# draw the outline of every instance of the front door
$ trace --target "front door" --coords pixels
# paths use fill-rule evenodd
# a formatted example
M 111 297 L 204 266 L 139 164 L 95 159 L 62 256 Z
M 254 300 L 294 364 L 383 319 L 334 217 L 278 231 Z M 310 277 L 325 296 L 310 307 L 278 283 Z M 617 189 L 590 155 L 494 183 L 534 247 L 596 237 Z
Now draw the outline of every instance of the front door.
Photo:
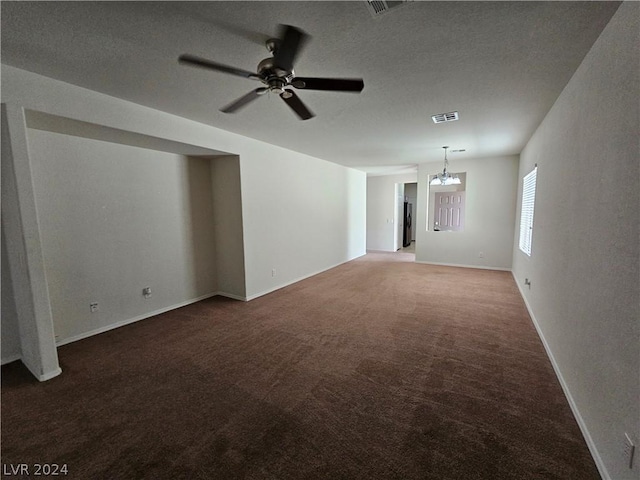
M 457 192 L 439 192 L 435 193 L 435 208 L 434 231 L 462 231 L 464 227 L 465 191 Z

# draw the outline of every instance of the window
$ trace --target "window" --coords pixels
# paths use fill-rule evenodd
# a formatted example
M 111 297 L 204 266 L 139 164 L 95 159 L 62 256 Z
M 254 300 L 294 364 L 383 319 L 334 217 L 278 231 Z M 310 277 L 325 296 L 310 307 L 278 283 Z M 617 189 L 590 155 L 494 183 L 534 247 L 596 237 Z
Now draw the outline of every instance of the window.
M 519 247 L 526 255 L 531 256 L 532 235 L 533 229 L 534 212 L 536 185 L 537 169 L 537 165 L 532 171 L 523 178 L 523 188 L 521 214 Z

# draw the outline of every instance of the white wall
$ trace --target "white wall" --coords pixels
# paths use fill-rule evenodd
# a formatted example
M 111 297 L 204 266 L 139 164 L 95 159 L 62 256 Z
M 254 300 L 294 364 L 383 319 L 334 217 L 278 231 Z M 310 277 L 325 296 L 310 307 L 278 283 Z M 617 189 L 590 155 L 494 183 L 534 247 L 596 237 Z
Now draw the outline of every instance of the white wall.
M 240 162 L 238 156 L 222 156 L 211 158 L 211 178 L 212 184 L 214 229 L 216 252 L 215 260 L 217 276 L 217 285 L 218 293 L 232 298 L 241 299 L 246 299 L 244 246 L 241 187 L 240 168 Z
M 427 231 L 428 176 L 441 171 L 442 163 L 427 163 L 418 165 L 418 208 L 416 216 L 416 262 L 435 263 L 497 269 L 510 269 L 512 262 L 512 249 L 516 203 L 518 156 L 503 157 L 462 160 L 455 160 L 451 168 L 451 172 L 466 172 L 466 207 L 464 232 L 441 232 Z
M 394 219 L 397 215 L 395 209 L 396 195 L 395 184 L 413 183 L 417 181 L 417 173 L 399 175 L 371 176 L 367 178 L 366 233 L 366 246 L 368 250 L 387 251 L 394 251 L 394 240 L 397 231 Z M 414 207 L 414 218 L 415 216 L 415 205 Z
M 536 201 L 531 258 L 520 252 L 516 235 L 513 252 L 513 272 L 546 345 L 604 478 L 619 480 L 640 478 L 640 460 L 637 450 L 634 469 L 627 468 L 623 453 L 624 432 L 628 432 L 635 444 L 640 445 L 640 373 L 639 214 L 640 112 L 638 97 L 640 93 L 640 68 L 638 59 L 640 4 L 629 2 L 623 4 L 607 26 L 521 154 L 520 189 L 523 176 L 538 164 Z M 531 288 L 524 287 L 525 277 L 531 280 Z
M 244 248 L 244 296 L 251 298 L 365 254 L 366 196 L 366 175 L 362 172 L 228 132 L 8 66 L 2 65 L 2 102 L 16 108 L 22 108 L 171 142 L 175 144 L 226 152 L 239 158 L 242 234 L 240 241 Z M 45 150 L 53 134 L 43 134 L 33 147 Z M 37 192 L 41 204 L 46 204 L 55 191 Z M 92 251 L 98 258 L 97 262 L 104 262 L 107 255 L 100 248 Z M 119 166 L 113 165 L 113 169 L 105 171 L 104 175 L 117 178 Z M 272 268 L 276 268 L 276 277 L 271 276 Z
M 13 288 L 9 271 L 9 266 L 4 229 L 2 232 L 1 255 L 1 271 L 2 317 L 0 335 L 1 344 L 0 349 L 3 364 L 15 360 L 20 357 L 21 353 L 19 330 Z
M 212 197 L 209 160 L 37 130 L 29 130 L 30 154 L 48 286 L 57 341 L 67 341 L 121 322 L 213 294 L 217 291 Z M 93 302 L 99 302 L 99 311 L 90 314 L 89 305 Z M 150 298 L 143 297 L 142 290 L 147 285 L 153 290 Z
M 327 162 L 305 159 L 293 152 L 282 151 L 272 156 L 241 159 L 241 167 L 246 269 L 253 274 L 247 276 L 247 295 L 251 298 L 268 292 L 364 254 L 365 237 L 366 179 L 365 173 Z

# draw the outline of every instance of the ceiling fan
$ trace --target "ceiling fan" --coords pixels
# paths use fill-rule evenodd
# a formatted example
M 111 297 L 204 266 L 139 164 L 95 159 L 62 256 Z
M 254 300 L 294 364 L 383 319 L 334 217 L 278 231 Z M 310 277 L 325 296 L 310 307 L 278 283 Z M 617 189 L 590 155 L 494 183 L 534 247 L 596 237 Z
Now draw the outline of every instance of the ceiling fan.
M 296 77 L 293 68 L 293 63 L 299 51 L 309 36 L 301 30 L 292 26 L 282 25 L 280 38 L 270 39 L 265 44 L 272 56 L 263 60 L 258 64 L 256 73 L 222 64 L 189 54 L 180 55 L 179 62 L 187 65 L 214 70 L 238 76 L 261 81 L 265 86 L 260 87 L 237 99 L 220 110 L 225 113 L 234 113 L 239 109 L 267 92 L 278 94 L 293 111 L 303 120 L 311 119 L 314 115 L 299 98 L 291 87 L 298 89 L 353 92 L 358 93 L 362 91 L 364 84 L 362 79 L 320 78 Z

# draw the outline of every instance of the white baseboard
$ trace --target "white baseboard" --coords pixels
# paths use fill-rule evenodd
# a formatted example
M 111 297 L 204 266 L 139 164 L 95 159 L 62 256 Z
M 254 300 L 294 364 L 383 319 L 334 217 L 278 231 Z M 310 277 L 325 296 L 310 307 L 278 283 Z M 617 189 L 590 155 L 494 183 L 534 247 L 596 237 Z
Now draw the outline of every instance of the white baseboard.
M 220 291 L 219 291 L 214 294 L 217 296 L 221 296 L 232 299 L 246 302 L 247 301 L 247 297 Z
M 1 365 L 4 365 L 13 362 L 22 358 L 21 354 L 17 354 L 13 355 L 10 355 L 6 357 L 3 357 L 1 361 Z
M 145 319 L 203 300 L 217 295 L 219 293 L 215 292 L 192 299 L 157 310 L 140 315 L 133 318 L 127 319 L 102 327 L 67 338 L 56 341 L 56 346 L 61 346 L 93 336 L 102 333 Z
M 432 265 L 443 266 L 455 267 L 466 268 L 480 269 L 498 271 L 504 271 L 511 272 L 511 268 L 507 268 L 490 266 L 470 265 L 465 264 L 461 264 L 441 263 L 437 262 L 417 261 L 416 259 L 415 263 Z
M 46 372 L 40 373 L 38 368 L 32 368 L 34 367 L 20 358 L 23 364 L 29 371 L 38 381 L 43 382 L 51 379 L 61 374 L 63 372 L 59 366 L 54 369 L 54 370 Z
M 264 291 L 246 297 L 246 301 L 250 301 L 257 298 L 273 292 L 303 280 L 319 274 L 332 269 L 345 263 L 347 263 L 363 256 L 365 254 L 357 256 L 351 259 L 340 262 L 328 267 L 306 275 L 302 276 L 280 285 L 274 287 Z
M 558 365 L 534 314 L 521 286 L 513 273 L 514 279 L 530 316 L 533 324 L 541 340 L 565 395 L 574 416 L 577 422 L 600 474 L 603 480 L 612 480 L 601 457 L 577 406 L 565 381 Z
M 41 375 L 36 375 L 34 374 L 39 381 L 42 382 L 49 380 L 61 374 L 62 372 L 61 368 L 59 367 L 52 372 L 48 372 Z
M 132 318 L 121 321 L 67 338 L 56 341 L 56 347 L 58 347 L 124 326 L 142 320 L 209 298 L 219 295 L 242 301 L 246 301 L 246 297 L 244 297 L 224 292 L 215 292 L 176 304 Z M 27 367 L 36 378 L 40 381 L 45 381 L 55 377 L 63 371 L 59 368 L 54 371 L 40 375 L 32 371 L 27 364 Z M 22 359 L 22 354 L 15 354 L 2 358 L 1 363 L 3 365 Z

